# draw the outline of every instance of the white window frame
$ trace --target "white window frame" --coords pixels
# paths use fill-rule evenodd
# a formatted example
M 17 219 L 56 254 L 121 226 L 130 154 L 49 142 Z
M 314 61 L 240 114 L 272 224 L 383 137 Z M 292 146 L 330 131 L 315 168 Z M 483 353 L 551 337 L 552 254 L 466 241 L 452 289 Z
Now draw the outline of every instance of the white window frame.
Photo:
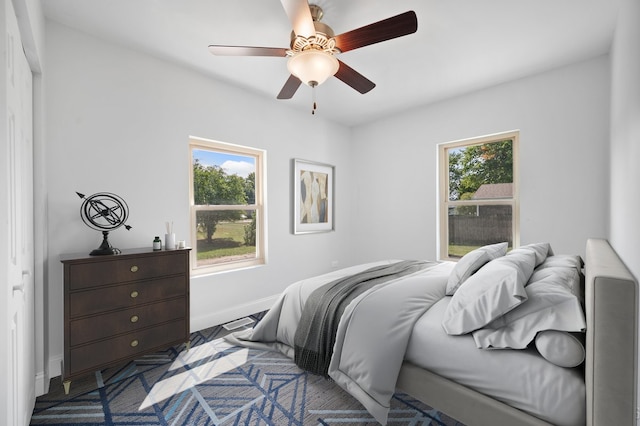
M 469 205 L 508 205 L 512 207 L 512 237 L 513 247 L 518 247 L 520 243 L 519 171 L 519 130 L 511 131 L 466 139 L 444 143 L 438 145 L 438 221 L 439 225 L 438 256 L 439 260 L 459 260 L 459 258 L 450 257 L 448 252 L 449 232 L 448 213 L 450 207 Z M 503 198 L 476 200 L 449 200 L 449 160 L 448 151 L 451 149 L 502 141 L 507 139 L 512 139 L 513 169 L 513 197 L 509 199 Z
M 266 264 L 267 260 L 266 251 L 266 164 L 266 151 L 254 148 L 217 141 L 191 136 L 189 140 L 189 175 L 190 221 L 190 230 L 192 245 L 190 266 L 192 275 L 201 275 L 253 267 Z M 193 149 L 200 150 L 207 150 L 251 157 L 255 158 L 255 204 L 239 205 L 218 205 L 196 206 L 194 200 Z M 196 212 L 210 210 L 252 210 L 256 212 L 256 258 L 229 261 L 203 266 L 197 266 L 197 229 Z

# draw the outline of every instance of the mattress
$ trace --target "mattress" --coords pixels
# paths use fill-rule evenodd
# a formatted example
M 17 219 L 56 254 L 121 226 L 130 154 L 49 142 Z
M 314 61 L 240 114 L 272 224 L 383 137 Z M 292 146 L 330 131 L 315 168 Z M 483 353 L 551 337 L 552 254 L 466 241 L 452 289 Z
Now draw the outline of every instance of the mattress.
M 409 342 L 405 359 L 418 366 L 510 405 L 556 425 L 585 425 L 586 395 L 584 375 L 582 368 L 565 368 L 556 366 L 542 358 L 534 348 L 519 350 L 506 349 L 486 350 L 478 349 L 471 335 L 453 336 L 446 334 L 441 324 L 444 313 L 452 297 L 445 297 L 432 306 L 416 323 Z

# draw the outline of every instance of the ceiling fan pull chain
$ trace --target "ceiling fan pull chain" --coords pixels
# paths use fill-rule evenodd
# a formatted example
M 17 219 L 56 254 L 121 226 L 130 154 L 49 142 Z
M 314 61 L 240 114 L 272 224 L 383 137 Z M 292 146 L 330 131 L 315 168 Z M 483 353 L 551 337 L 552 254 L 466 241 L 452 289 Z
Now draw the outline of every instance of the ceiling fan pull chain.
M 317 85 L 312 85 L 312 103 L 313 101 L 312 115 L 315 115 L 315 112 L 317 108 L 316 95 L 316 89 Z

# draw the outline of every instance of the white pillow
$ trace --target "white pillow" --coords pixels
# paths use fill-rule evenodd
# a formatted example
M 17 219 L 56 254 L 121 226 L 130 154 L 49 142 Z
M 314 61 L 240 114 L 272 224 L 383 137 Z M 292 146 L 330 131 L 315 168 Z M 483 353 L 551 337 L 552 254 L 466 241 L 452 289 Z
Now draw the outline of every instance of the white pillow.
M 537 269 L 541 269 L 561 266 L 562 267 L 571 267 L 576 269 L 581 270 L 584 265 L 584 263 L 581 257 L 577 255 L 552 255 L 550 254 L 541 265 L 538 266 Z
M 489 261 L 505 255 L 508 247 L 508 242 L 483 246 L 464 255 L 456 264 L 448 280 L 446 290 L 446 295 L 453 295 L 462 283 Z
M 576 367 L 583 363 L 585 359 L 585 350 L 583 342 L 581 338 L 572 333 L 554 330 L 546 330 L 538 333 L 535 338 L 535 344 L 538 351 L 545 359 L 552 363 L 561 367 L 571 368 Z
M 564 285 L 558 283 L 558 275 L 552 275 L 541 280 L 529 284 L 526 288 L 528 299 L 510 312 L 496 319 L 485 327 L 473 332 L 473 337 L 478 348 L 505 348 L 522 349 L 528 346 L 533 340 L 538 332 L 546 330 L 556 330 L 574 332 L 583 331 L 586 327 L 583 309 L 578 298 Z
M 549 243 L 534 243 L 532 244 L 525 245 L 511 251 L 510 253 L 518 252 L 520 250 L 533 250 L 536 256 L 536 267 L 544 262 L 547 257 L 553 253 Z
M 554 255 L 548 257 L 542 264 L 535 269 L 528 284 L 545 279 L 550 279 L 557 283 L 566 287 L 579 299 L 584 309 L 584 297 L 583 292 L 585 276 L 582 272 L 583 262 L 579 255 Z
M 458 335 L 467 333 L 480 328 L 513 309 L 528 298 L 524 286 L 533 272 L 535 261 L 535 253 L 529 249 L 509 256 L 500 257 L 488 263 L 463 283 L 454 294 L 445 312 L 442 325 L 445 331 L 451 335 Z

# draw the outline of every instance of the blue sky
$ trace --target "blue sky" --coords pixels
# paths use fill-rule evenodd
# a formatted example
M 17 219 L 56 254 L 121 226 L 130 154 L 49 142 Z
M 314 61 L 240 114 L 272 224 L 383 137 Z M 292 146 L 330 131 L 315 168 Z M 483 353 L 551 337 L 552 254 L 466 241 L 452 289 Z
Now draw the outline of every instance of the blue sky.
M 204 166 L 209 166 L 216 165 L 222 167 L 230 175 L 236 174 L 241 177 L 246 178 L 250 173 L 255 172 L 255 158 L 248 156 L 242 156 L 204 150 L 193 149 L 193 158 L 198 160 Z

